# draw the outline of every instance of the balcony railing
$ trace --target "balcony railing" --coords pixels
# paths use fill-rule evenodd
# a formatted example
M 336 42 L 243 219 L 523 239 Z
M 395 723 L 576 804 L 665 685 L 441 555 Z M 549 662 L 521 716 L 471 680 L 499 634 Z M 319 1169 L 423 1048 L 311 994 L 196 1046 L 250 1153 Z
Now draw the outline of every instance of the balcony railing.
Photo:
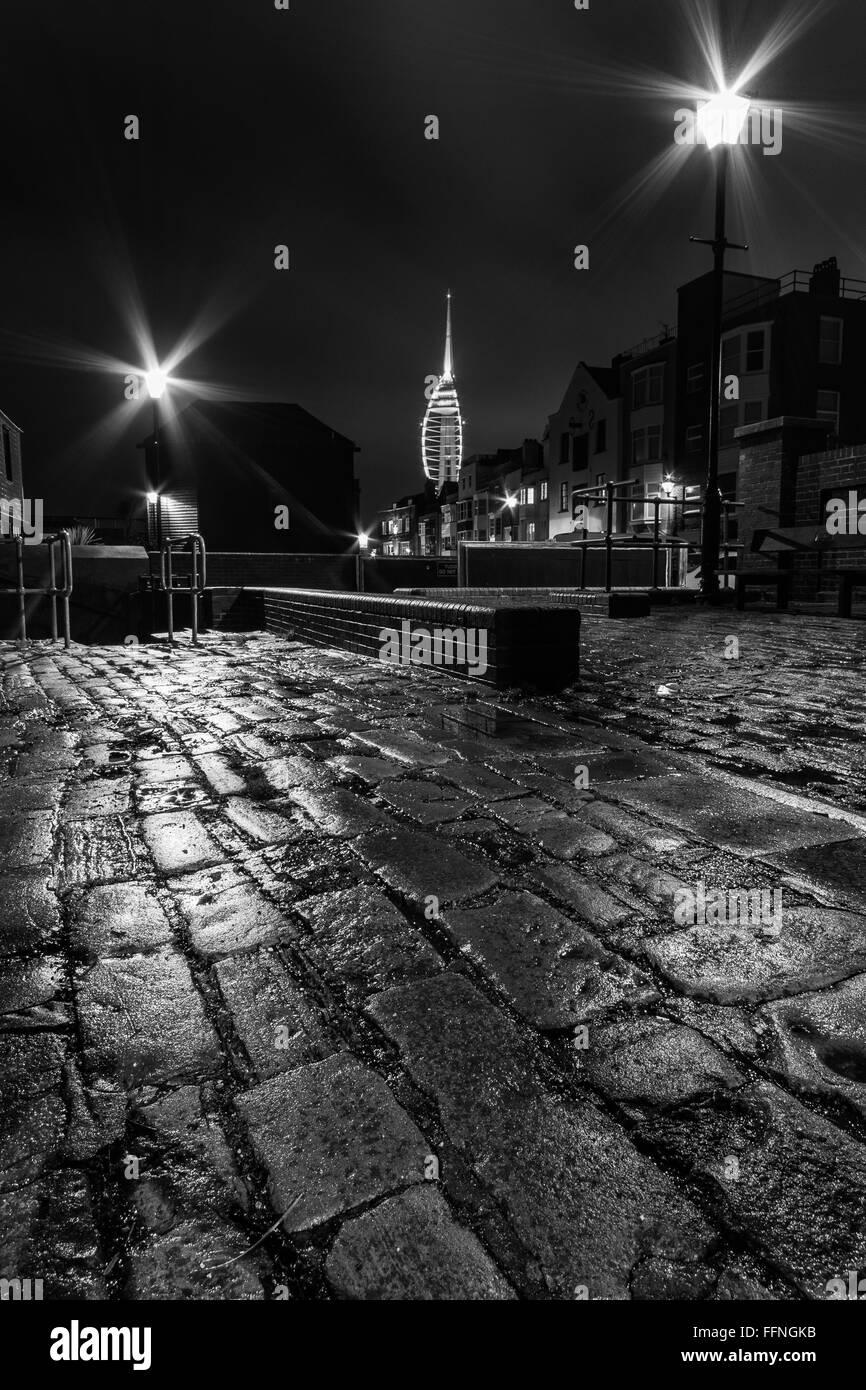
M 805 272 L 794 270 L 773 281 L 753 287 L 726 303 L 724 309 L 725 318 L 754 309 L 760 309 L 775 302 L 783 296 L 798 293 L 816 293 L 845 299 L 866 300 L 866 281 L 838 276 L 838 281 L 828 272 Z

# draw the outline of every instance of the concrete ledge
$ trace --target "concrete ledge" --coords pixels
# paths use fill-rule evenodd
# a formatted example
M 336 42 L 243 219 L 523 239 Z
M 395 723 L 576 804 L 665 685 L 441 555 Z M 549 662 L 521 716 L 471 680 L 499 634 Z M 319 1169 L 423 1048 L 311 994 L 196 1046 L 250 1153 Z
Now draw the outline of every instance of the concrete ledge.
M 329 592 L 299 589 L 267 589 L 263 591 L 265 627 L 270 631 L 291 633 L 301 639 L 363 654 L 389 664 L 427 666 L 495 686 L 527 685 L 555 688 L 572 682 L 578 675 L 578 652 L 581 615 L 579 609 L 564 605 L 530 606 L 501 603 L 458 603 L 423 597 Z

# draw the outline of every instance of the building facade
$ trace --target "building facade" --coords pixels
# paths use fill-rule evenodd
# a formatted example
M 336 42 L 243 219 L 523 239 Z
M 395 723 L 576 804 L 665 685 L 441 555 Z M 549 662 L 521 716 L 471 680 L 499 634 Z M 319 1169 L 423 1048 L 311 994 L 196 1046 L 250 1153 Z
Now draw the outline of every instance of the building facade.
M 152 435 L 143 442 L 148 493 L 158 495 L 162 536 L 180 537 L 191 531 L 201 531 L 210 550 L 311 553 L 344 553 L 357 542 L 357 491 L 354 466 L 355 444 L 299 406 L 279 403 L 198 401 L 184 410 L 158 430 L 158 451 Z M 154 544 L 156 502 L 148 504 L 148 533 Z
M 604 532 L 608 507 L 598 498 L 609 482 L 617 484 L 612 530 L 617 534 L 649 535 L 658 505 L 660 528 L 696 544 L 700 536 L 701 500 L 707 477 L 713 276 L 707 273 L 678 289 L 678 325 L 615 356 L 607 368 L 578 362 L 557 410 L 549 416 L 542 443 L 526 440 L 521 448 L 465 458 L 456 483 L 456 497 L 444 500 L 437 528 L 429 518 L 425 526 L 425 547 L 437 529 L 439 554 L 453 554 L 459 540 L 507 542 L 567 541 Z M 719 485 L 726 502 L 740 502 L 740 453 L 737 432 L 773 418 L 810 418 L 826 424 L 830 448 L 866 440 L 866 282 L 843 279 L 834 258 L 818 263 L 810 274 L 794 270 L 777 279 L 727 272 L 724 286 Z M 739 508 L 727 507 L 723 535 L 737 541 Z
M 21 440 L 22 431 L 4 412 L 0 411 L 0 499 L 5 505 L 8 513 L 9 504 L 17 504 L 20 508 L 23 503 L 23 482 Z

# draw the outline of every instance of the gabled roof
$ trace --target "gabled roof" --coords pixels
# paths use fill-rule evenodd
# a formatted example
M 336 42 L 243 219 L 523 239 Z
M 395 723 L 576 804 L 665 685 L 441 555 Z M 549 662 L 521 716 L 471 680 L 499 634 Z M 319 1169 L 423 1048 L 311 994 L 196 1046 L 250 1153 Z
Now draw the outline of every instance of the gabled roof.
M 617 370 L 611 367 L 598 367 L 582 361 L 577 364 L 585 369 L 608 398 L 612 400 L 619 396 L 620 392 L 619 383 L 619 374 Z

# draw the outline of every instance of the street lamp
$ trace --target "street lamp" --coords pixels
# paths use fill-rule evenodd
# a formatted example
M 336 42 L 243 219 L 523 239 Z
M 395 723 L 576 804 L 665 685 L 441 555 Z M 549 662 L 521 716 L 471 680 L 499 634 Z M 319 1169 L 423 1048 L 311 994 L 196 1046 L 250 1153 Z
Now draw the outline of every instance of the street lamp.
M 710 379 L 710 408 L 707 475 L 703 514 L 701 594 L 712 603 L 719 591 L 718 561 L 721 532 L 721 498 L 718 485 L 722 351 L 722 327 L 724 292 L 724 260 L 727 249 L 747 250 L 748 246 L 729 242 L 726 237 L 726 194 L 730 147 L 738 143 L 750 109 L 750 101 L 732 91 L 724 90 L 698 108 L 697 127 L 699 136 L 712 149 L 716 149 L 716 180 L 715 233 L 712 239 L 690 237 L 690 241 L 711 246 L 714 255 L 713 304 Z
M 148 500 L 154 499 L 156 507 L 156 522 L 157 550 L 162 550 L 162 510 L 159 423 L 159 401 L 165 391 L 168 381 L 168 375 L 161 369 L 157 368 L 144 373 L 144 380 L 152 402 L 153 437 L 154 449 L 154 473 L 155 493 L 148 494 Z

